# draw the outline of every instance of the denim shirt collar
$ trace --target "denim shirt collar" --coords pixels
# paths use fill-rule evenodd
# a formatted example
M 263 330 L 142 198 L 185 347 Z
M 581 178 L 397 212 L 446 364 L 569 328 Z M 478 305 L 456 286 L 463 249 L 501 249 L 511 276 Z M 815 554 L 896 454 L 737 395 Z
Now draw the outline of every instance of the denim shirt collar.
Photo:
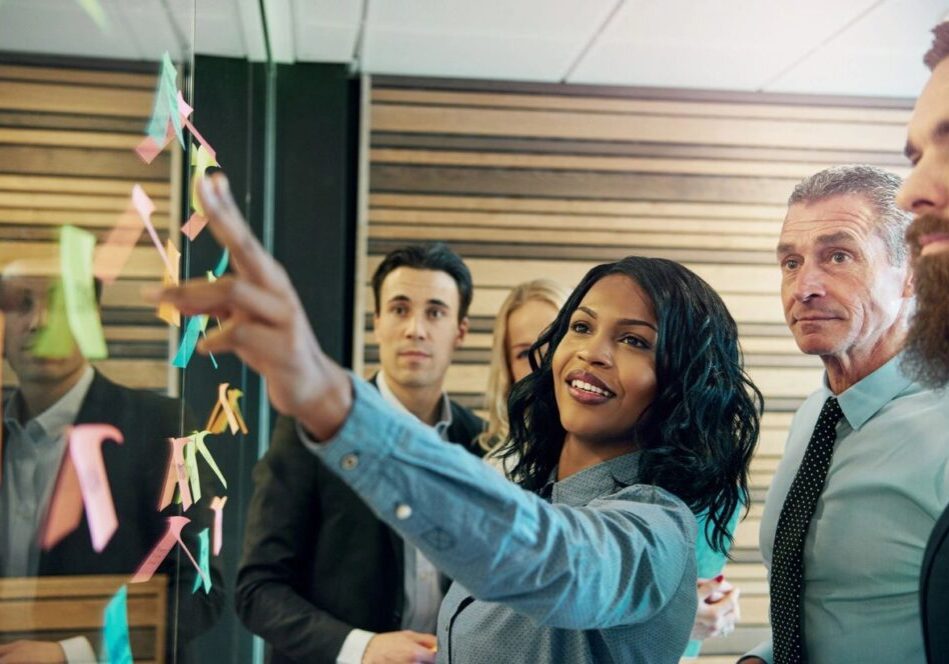
M 550 479 L 540 493 L 552 502 L 575 507 L 585 506 L 597 498 L 614 492 L 617 487 L 634 484 L 638 481 L 640 452 L 630 452 L 582 470 L 560 481 L 556 481 L 557 469 L 553 470 Z
M 858 430 L 882 408 L 888 403 L 901 394 L 908 391 L 915 392 L 923 389 L 902 373 L 900 366 L 903 354 L 898 354 L 882 366 L 837 396 L 838 402 L 850 427 L 854 430 Z M 825 371 L 823 381 L 823 386 L 826 393 L 825 398 L 833 395 Z

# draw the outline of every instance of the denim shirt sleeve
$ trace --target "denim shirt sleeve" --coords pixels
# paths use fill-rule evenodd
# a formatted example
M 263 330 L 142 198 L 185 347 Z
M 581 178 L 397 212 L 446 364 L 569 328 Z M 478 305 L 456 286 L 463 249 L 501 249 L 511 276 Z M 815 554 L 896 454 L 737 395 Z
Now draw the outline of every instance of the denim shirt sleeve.
M 389 407 L 366 382 L 353 377 L 354 395 L 352 411 L 336 437 L 323 443 L 312 442 L 298 425 L 303 443 L 364 499 L 379 517 L 417 547 L 440 569 L 482 600 L 503 603 L 547 626 L 572 629 L 604 628 L 649 620 L 666 605 L 679 587 L 694 545 L 694 520 L 685 505 L 662 490 L 636 484 L 582 507 L 552 505 L 506 480 L 479 459 L 456 446 L 444 444 L 430 427 Z

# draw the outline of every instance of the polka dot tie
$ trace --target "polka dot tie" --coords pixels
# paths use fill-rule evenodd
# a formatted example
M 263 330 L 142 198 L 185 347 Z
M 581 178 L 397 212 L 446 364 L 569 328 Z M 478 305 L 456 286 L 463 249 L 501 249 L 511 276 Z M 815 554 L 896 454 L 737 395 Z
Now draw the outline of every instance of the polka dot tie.
M 773 634 L 774 664 L 792 664 L 807 662 L 802 636 L 802 603 L 804 587 L 804 571 L 803 550 L 809 527 L 826 480 L 836 441 L 836 425 L 843 414 L 835 397 L 829 397 L 823 407 L 799 468 L 789 490 L 777 523 L 773 549 L 770 583 L 770 614 Z

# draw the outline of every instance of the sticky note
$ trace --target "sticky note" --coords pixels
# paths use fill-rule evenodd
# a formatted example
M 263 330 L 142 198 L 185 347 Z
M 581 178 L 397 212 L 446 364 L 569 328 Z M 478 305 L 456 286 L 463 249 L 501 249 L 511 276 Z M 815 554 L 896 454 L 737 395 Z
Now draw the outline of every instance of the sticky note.
M 225 248 L 217 264 L 213 270 L 212 273 L 216 278 L 220 278 L 224 273 L 228 267 L 229 259 L 229 252 L 227 248 Z
M 56 358 L 69 357 L 75 352 L 75 342 L 71 332 L 66 308 L 64 291 L 61 277 L 51 285 L 47 296 L 45 325 L 38 333 L 32 349 L 33 354 L 38 357 Z
M 191 191 L 191 207 L 198 215 L 205 216 L 205 212 L 198 196 L 197 188 L 199 180 L 204 177 L 207 168 L 218 165 L 213 155 L 202 145 L 195 151 L 192 144 L 192 164 L 194 168 Z
M 229 427 L 232 434 L 242 433 L 247 434 L 248 430 L 241 415 L 238 400 L 243 394 L 238 388 L 229 388 L 229 383 L 220 383 L 219 388 L 219 396 L 205 429 L 211 433 L 220 433 Z
M 104 11 L 98 0 L 78 0 L 79 4 L 84 10 L 89 17 L 93 20 L 102 32 L 107 33 L 111 32 L 111 26 L 107 15 Z
M 155 140 L 150 136 L 146 136 L 134 150 L 146 164 L 151 164 L 152 162 L 174 138 L 174 129 L 170 121 L 167 125 L 166 134 L 161 140 Z
M 115 281 L 130 257 L 144 229 L 139 217 L 130 201 L 127 210 L 122 214 L 102 245 L 98 246 L 95 251 L 93 269 L 94 275 L 104 283 L 109 284 Z
M 101 446 L 106 439 L 110 439 L 121 445 L 124 439 L 121 432 L 112 425 L 104 424 L 83 424 L 70 427 L 67 433 L 70 456 L 76 469 L 94 550 L 101 553 L 118 527 L 118 520 L 116 515 L 108 478 L 103 461 Z
M 185 448 L 191 441 L 190 437 L 168 438 L 172 448 L 167 467 L 163 490 L 159 502 L 158 511 L 162 510 L 171 504 L 175 486 L 177 486 L 184 511 L 189 509 L 193 502 L 188 479 L 188 472 L 186 462 Z
M 151 215 L 155 209 L 155 205 L 141 186 L 137 184 L 133 186 L 132 195 L 132 203 L 151 238 L 164 263 L 166 270 L 170 273 L 177 274 L 177 271 L 173 265 L 158 236 L 158 234 L 151 220 Z
M 89 359 L 102 359 L 108 356 L 95 295 L 93 273 L 93 256 L 95 244 L 95 236 L 88 232 L 68 225 L 61 228 L 60 241 L 60 258 L 62 273 L 62 284 L 68 323 L 74 339 L 85 357 Z
M 181 537 L 181 532 L 185 525 L 190 522 L 189 518 L 182 516 L 167 517 L 168 527 L 165 534 L 152 549 L 131 579 L 130 583 L 140 583 L 150 580 L 157 569 L 161 564 L 175 544 L 178 543 L 198 572 L 203 577 L 204 573 L 185 544 Z M 206 581 L 210 585 L 210 578 Z
M 205 442 L 205 437 L 211 432 L 207 431 L 193 433 L 192 437 L 195 442 L 196 451 L 201 454 L 205 461 L 212 470 L 224 488 L 227 489 L 227 483 L 225 477 L 216 463 L 212 455 Z
M 200 574 L 196 576 L 192 591 L 192 593 L 196 592 L 203 582 L 205 594 L 209 593 L 211 588 L 211 583 L 209 563 L 210 556 L 209 533 L 209 529 L 205 528 L 198 534 L 199 546 L 199 553 L 198 558 Z
M 189 319 L 176 354 L 172 361 L 172 365 L 182 369 L 186 368 L 193 354 L 202 330 L 207 324 L 208 316 L 202 314 Z
M 45 550 L 49 550 L 56 546 L 62 539 L 78 528 L 83 512 L 83 501 L 77 473 L 70 454 L 65 454 L 59 470 L 47 512 L 39 532 L 39 544 Z
M 211 502 L 210 509 L 214 512 L 213 531 L 213 552 L 215 556 L 219 555 L 221 551 L 223 542 L 222 534 L 223 512 L 224 507 L 227 500 L 226 496 L 222 497 L 214 497 Z
M 127 608 L 127 586 L 123 585 L 105 607 L 103 621 L 102 650 L 107 654 L 106 661 L 110 664 L 132 664 L 133 660 L 130 643 Z
M 199 235 L 206 225 L 208 221 L 206 217 L 194 212 L 185 224 L 181 228 L 181 232 L 193 241 Z
M 170 272 L 166 269 L 163 276 L 163 285 L 166 287 L 178 285 L 179 281 L 180 262 L 181 254 L 169 238 L 166 242 L 166 253 L 174 271 Z M 167 323 L 176 327 L 180 327 L 181 323 L 180 312 L 171 304 L 166 302 L 162 302 L 158 304 L 157 316 Z
M 177 104 L 178 91 L 177 86 L 177 71 L 167 51 L 162 55 L 162 61 L 157 83 L 152 115 L 146 133 L 157 144 L 161 144 L 168 131 L 169 123 L 182 148 L 186 147 L 182 132 L 182 123 Z
M 181 92 L 178 90 L 177 105 L 178 111 L 181 121 L 184 125 L 198 142 L 210 155 L 212 159 L 216 159 L 216 152 L 188 119 L 194 110 L 184 99 Z M 203 175 L 203 169 L 198 172 Z

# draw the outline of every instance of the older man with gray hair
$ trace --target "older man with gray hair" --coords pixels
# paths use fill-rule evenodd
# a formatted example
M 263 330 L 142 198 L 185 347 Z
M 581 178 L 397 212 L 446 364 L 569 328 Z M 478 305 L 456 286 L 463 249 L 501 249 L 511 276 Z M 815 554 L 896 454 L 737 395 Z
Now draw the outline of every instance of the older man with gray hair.
M 928 536 L 949 498 L 949 449 L 943 440 L 949 427 L 949 414 L 937 395 L 903 374 L 900 360 L 914 303 L 913 280 L 903 236 L 911 218 L 894 204 L 901 179 L 876 167 L 859 165 L 829 168 L 803 180 L 792 192 L 777 248 L 785 319 L 802 353 L 819 356 L 825 367 L 823 385 L 803 403 L 792 421 L 785 452 L 768 493 L 760 531 L 760 544 L 770 581 L 772 637 L 739 661 L 776 663 L 919 662 L 924 660 L 918 605 L 918 576 Z

